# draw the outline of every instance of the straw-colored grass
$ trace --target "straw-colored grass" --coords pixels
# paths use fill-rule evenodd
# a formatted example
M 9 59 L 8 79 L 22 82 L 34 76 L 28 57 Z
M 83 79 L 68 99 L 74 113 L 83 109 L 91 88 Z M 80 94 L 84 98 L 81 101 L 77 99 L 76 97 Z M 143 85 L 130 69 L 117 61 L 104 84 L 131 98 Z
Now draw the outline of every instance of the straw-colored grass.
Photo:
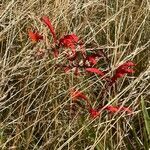
M 0 3 L 0 148 L 6 150 L 95 150 L 111 150 L 115 149 L 118 150 L 133 149 L 137 150 L 150 148 L 150 141 L 141 107 L 141 99 L 143 98 L 148 112 L 150 115 L 150 104 L 149 100 L 150 92 L 150 4 L 149 0 L 25 0 L 1 0 Z M 42 24 L 40 19 L 44 14 L 50 17 L 55 28 L 58 37 L 68 34 L 74 33 L 80 37 L 87 48 L 102 48 L 106 52 L 110 59 L 110 65 L 112 70 L 127 60 L 131 60 L 136 63 L 135 74 L 123 78 L 118 81 L 117 90 L 112 93 L 108 91 L 107 96 L 103 98 L 100 103 L 119 104 L 130 106 L 133 111 L 132 116 L 125 113 L 110 114 L 104 111 L 99 118 L 91 119 L 87 112 L 77 107 L 74 116 L 71 116 L 69 108 L 71 101 L 69 94 L 69 89 L 73 87 L 77 87 L 83 91 L 91 100 L 93 107 L 99 103 L 96 96 L 93 94 L 95 91 L 100 92 L 105 85 L 97 76 L 92 83 L 89 76 L 81 76 L 77 77 L 72 73 L 66 74 L 59 68 L 55 68 L 54 62 L 61 63 L 63 60 L 63 52 L 60 56 L 58 60 L 46 56 L 42 59 L 35 59 L 35 53 L 38 48 L 52 47 L 52 38 L 47 27 Z M 46 41 L 33 45 L 28 37 L 27 28 L 36 28 L 43 34 Z

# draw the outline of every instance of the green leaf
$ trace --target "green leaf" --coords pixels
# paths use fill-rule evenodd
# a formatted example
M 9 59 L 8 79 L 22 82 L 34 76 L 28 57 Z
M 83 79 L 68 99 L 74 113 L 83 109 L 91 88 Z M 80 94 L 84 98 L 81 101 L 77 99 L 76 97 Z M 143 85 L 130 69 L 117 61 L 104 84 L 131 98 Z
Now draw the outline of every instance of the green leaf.
M 144 118 L 146 129 L 148 136 L 148 137 L 150 141 L 150 115 L 149 117 L 148 112 L 145 105 L 143 97 L 142 98 L 141 102 L 142 106 L 142 110 Z

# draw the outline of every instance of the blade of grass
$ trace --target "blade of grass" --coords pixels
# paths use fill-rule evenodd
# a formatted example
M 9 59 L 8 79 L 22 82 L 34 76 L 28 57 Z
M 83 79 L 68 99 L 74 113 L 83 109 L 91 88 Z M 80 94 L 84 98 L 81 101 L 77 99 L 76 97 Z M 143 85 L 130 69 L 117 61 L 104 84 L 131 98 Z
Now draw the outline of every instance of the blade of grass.
M 146 108 L 145 103 L 143 97 L 141 99 L 142 110 L 144 118 L 145 125 L 148 136 L 149 141 L 150 139 L 150 117 Z

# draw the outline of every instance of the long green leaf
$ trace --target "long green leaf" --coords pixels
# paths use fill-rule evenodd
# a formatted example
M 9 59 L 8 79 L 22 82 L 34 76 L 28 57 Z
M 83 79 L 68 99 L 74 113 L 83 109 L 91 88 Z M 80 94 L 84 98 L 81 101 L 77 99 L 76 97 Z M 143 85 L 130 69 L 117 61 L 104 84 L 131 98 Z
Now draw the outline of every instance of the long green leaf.
M 144 118 L 146 128 L 149 140 L 150 140 L 150 117 L 147 111 L 144 101 L 143 97 L 142 96 L 141 102 L 142 106 L 142 110 Z

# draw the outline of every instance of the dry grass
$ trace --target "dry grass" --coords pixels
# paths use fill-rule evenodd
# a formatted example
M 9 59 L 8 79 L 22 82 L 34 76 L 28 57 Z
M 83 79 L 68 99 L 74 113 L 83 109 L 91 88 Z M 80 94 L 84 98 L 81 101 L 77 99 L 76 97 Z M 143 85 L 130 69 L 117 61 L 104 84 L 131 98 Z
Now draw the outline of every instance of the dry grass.
M 114 1 L 110 0 L 14 0 L 1 0 L 0 5 L 0 113 L 0 145 L 1 149 L 32 150 L 94 150 L 117 149 L 115 150 L 134 149 L 143 149 L 147 150 L 150 146 L 145 128 L 143 116 L 141 112 L 141 95 L 144 99 L 148 112 L 150 104 L 149 100 L 150 86 L 149 82 L 150 80 L 150 4 L 149 0 L 118 0 Z M 93 91 L 98 89 L 100 91 L 104 85 L 99 78 L 95 82 L 94 86 L 92 86 L 89 78 L 84 76 L 76 77 L 72 74 L 67 75 L 60 70 L 54 67 L 55 60 L 46 56 L 42 59 L 36 60 L 34 56 L 36 49 L 41 48 L 45 48 L 45 44 L 41 42 L 35 46 L 29 40 L 27 34 L 27 29 L 34 27 L 43 32 L 46 39 L 46 46 L 51 47 L 52 40 L 48 30 L 40 21 L 41 15 L 48 15 L 51 19 L 56 29 L 57 35 L 60 37 L 65 34 L 75 33 L 90 47 L 103 48 L 111 59 L 111 68 L 113 70 L 120 64 L 126 60 L 132 60 L 137 63 L 135 76 L 127 76 L 118 83 L 118 90 L 113 94 L 108 93 L 107 99 L 109 104 L 114 103 L 118 104 L 120 100 L 132 108 L 134 112 L 133 116 L 129 116 L 124 113 L 111 115 L 104 112 L 100 118 L 93 120 L 85 112 L 78 108 L 75 116 L 71 117 L 68 107 L 71 102 L 67 91 L 72 87 L 78 87 L 86 93 L 92 102 L 93 106 L 97 104 L 94 100 L 98 100 L 93 95 Z M 57 61 L 61 62 L 63 58 L 61 57 Z M 103 104 L 107 102 L 104 98 Z

